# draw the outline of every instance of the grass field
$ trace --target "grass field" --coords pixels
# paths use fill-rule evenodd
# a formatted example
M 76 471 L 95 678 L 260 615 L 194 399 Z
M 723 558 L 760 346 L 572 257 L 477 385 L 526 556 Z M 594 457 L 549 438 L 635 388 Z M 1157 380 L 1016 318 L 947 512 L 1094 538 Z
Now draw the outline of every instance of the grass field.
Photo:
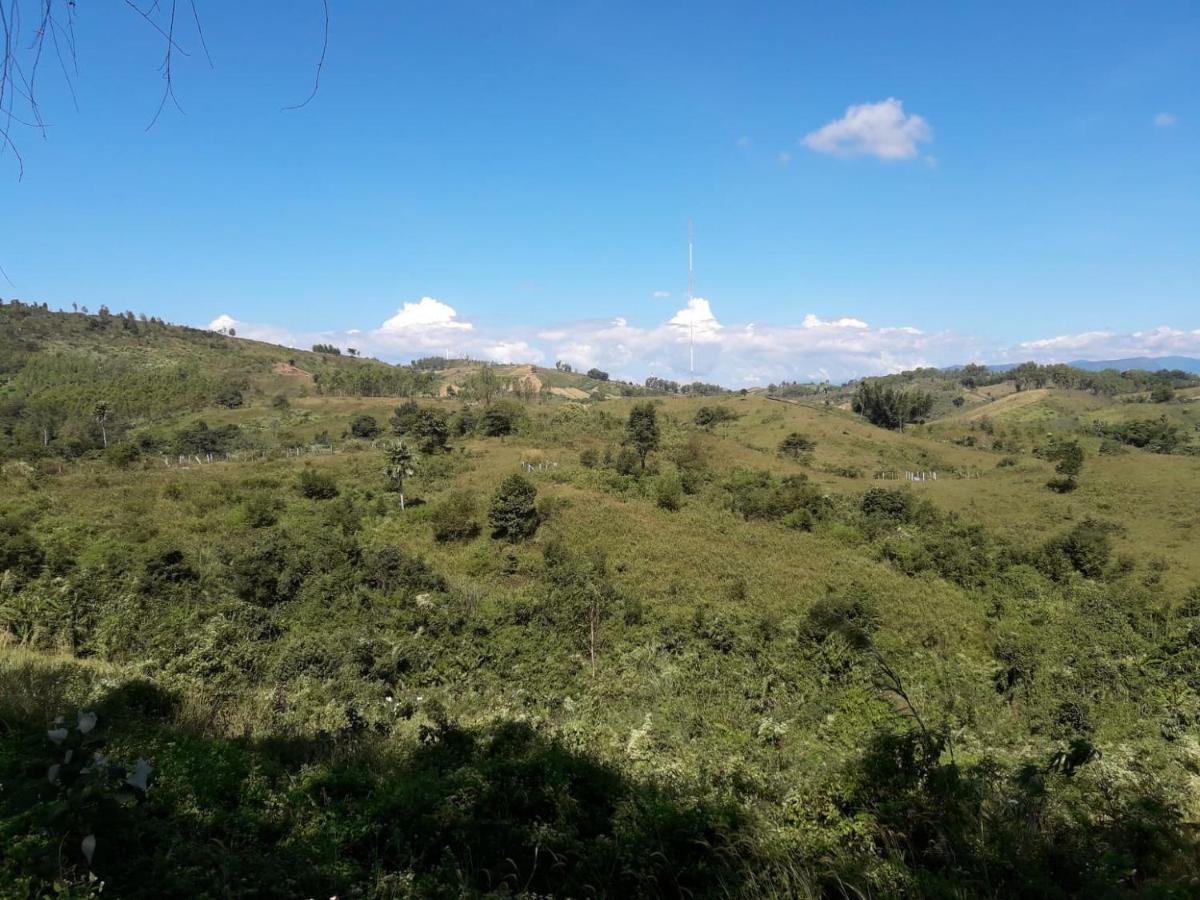
M 414 453 L 402 487 L 386 473 L 398 396 L 331 396 L 279 363 L 279 348 L 233 342 L 238 364 L 220 370 L 246 388 L 240 406 L 197 399 L 125 423 L 111 449 L 55 454 L 35 441 L 3 463 L 0 606 L 0 896 L 123 896 L 615 897 L 1192 896 L 1199 890 L 1200 724 L 1200 456 L 1115 446 L 1092 425 L 1165 417 L 1191 433 L 1195 388 L 1155 405 L 1060 388 L 1010 390 L 997 383 L 927 424 L 886 431 L 819 395 L 794 403 L 757 394 L 651 399 L 657 436 L 642 465 L 632 427 L 643 397 L 572 402 L 542 390 L 529 400 L 420 397 L 417 405 L 448 445 Z M 493 508 L 514 474 L 532 484 L 537 503 L 511 500 L 534 532 L 506 541 Z M 1047 489 L 1057 464 L 1045 451 L 1064 439 L 1080 443 L 1084 465 L 1069 493 Z M 178 465 L 203 420 L 203 439 L 223 441 L 210 463 Z M 129 350 L 171 365 L 199 336 Z M 300 370 L 377 365 L 297 353 Z M 79 768 L 95 748 L 123 769 L 102 776 Z M 154 769 L 144 790 L 125 781 L 140 757 Z M 460 366 L 426 387 L 468 383 L 473 374 Z M 792 457 L 778 448 L 794 432 L 812 443 Z M 545 384 L 597 388 L 551 369 Z M 74 728 L 78 711 L 98 712 L 94 733 Z M 402 438 L 416 447 L 429 433 L 401 423 Z M 61 714 L 68 735 L 61 746 L 46 739 Z M 699 411 L 723 408 L 715 424 L 696 424 Z M 937 480 L 909 483 L 904 472 L 938 472 Z M 97 840 L 90 863 L 78 848 L 89 833 Z M 10 397 L 30 375 L 9 375 Z

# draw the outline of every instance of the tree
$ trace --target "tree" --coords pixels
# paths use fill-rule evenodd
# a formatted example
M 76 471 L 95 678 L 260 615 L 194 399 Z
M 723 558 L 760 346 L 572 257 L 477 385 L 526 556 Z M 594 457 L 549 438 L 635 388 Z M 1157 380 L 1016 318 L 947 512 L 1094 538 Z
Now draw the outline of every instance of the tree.
M 349 424 L 349 429 L 352 436 L 364 439 L 374 439 L 380 432 L 380 428 L 375 418 L 369 415 L 361 414 L 354 417 Z
M 620 602 L 620 595 L 609 579 L 606 558 L 599 552 L 586 559 L 576 558 L 560 541 L 552 541 L 543 552 L 547 575 L 553 588 L 552 600 L 557 619 L 574 632 L 582 632 L 583 642 L 587 649 L 592 677 L 596 675 L 598 648 L 604 623 L 609 619 Z
M 398 436 L 408 434 L 414 428 L 421 411 L 420 406 L 413 400 L 408 400 L 396 407 L 390 423 L 391 430 Z
M 100 428 L 102 437 L 102 444 L 104 449 L 108 449 L 107 430 L 107 423 L 110 412 L 110 405 L 105 401 L 100 401 L 95 404 L 93 411 L 96 421 Z
M 413 452 L 401 441 L 390 444 L 385 450 L 385 473 L 399 494 L 401 510 L 405 509 L 404 479 L 415 474 L 413 468 Z
M 483 417 L 483 432 L 486 437 L 502 437 L 513 433 L 515 429 L 515 421 L 516 415 L 515 410 L 511 408 L 511 404 L 505 404 L 492 407 L 486 410 Z
M 586 376 L 590 379 L 600 381 L 608 381 L 610 377 L 608 373 L 597 368 L 592 368 L 587 371 Z
M 1150 401 L 1156 403 L 1167 403 L 1172 401 L 1176 395 L 1170 384 L 1159 384 L 1154 387 L 1150 394 Z
M 648 454 L 658 448 L 660 437 L 656 408 L 652 402 L 646 402 L 635 404 L 630 413 L 626 427 L 626 442 L 633 447 L 639 456 L 642 470 L 644 471 Z
M 511 474 L 504 479 L 493 496 L 489 509 L 489 523 L 492 529 L 492 537 L 515 543 L 534 535 L 540 523 L 540 516 L 536 507 L 537 488 L 526 478 L 518 474 Z
M 483 403 L 485 407 L 489 407 L 496 396 L 503 391 L 504 386 L 502 381 L 491 366 L 483 363 L 466 381 L 464 387 L 471 396 Z
M 1044 455 L 1049 459 L 1058 461 L 1055 470 L 1058 475 L 1047 482 L 1047 487 L 1059 493 L 1069 493 L 1077 488 L 1077 478 L 1082 469 L 1084 460 L 1084 452 L 1078 441 L 1071 440 L 1060 442 Z
M 902 431 L 905 424 L 922 421 L 932 408 L 934 399 L 932 394 L 917 390 L 906 390 L 889 386 L 878 380 L 860 382 L 852 399 L 852 409 L 876 426 Z
M 427 408 L 420 411 L 411 432 L 418 443 L 418 448 L 422 453 L 429 454 L 446 450 L 450 432 L 447 416 L 443 410 L 434 408 Z

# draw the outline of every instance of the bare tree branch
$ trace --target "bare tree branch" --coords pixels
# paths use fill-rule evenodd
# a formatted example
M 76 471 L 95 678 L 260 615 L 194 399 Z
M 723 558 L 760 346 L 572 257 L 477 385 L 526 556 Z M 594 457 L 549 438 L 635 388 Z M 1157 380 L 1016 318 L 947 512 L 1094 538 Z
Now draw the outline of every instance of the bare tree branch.
M 37 131 L 45 138 L 51 125 L 45 120 L 39 98 L 39 86 L 43 80 L 42 65 L 49 39 L 72 102 L 78 112 L 79 104 L 74 83 L 79 74 L 79 68 L 74 24 L 78 0 L 0 0 L 0 157 L 10 151 L 16 161 L 19 181 L 24 175 L 24 160 L 14 135 L 14 128 L 27 128 Z M 159 72 L 164 82 L 162 95 L 146 130 L 153 128 L 169 103 L 182 113 L 183 109 L 175 92 L 175 54 L 190 55 L 179 39 L 180 16 L 187 14 L 180 0 L 123 0 L 126 5 L 164 40 L 164 50 Z M 321 0 L 324 17 L 323 40 L 311 91 L 302 103 L 284 109 L 299 109 L 309 104 L 319 91 L 330 39 L 330 12 L 328 0 Z M 211 69 L 213 62 L 196 0 L 186 0 L 199 44 Z
M 324 11 L 324 33 L 321 53 L 318 62 L 312 90 L 304 101 L 294 106 L 284 107 L 283 111 L 297 110 L 306 106 L 314 99 L 319 90 L 322 71 L 324 66 L 329 43 L 330 16 L 328 0 L 322 0 Z

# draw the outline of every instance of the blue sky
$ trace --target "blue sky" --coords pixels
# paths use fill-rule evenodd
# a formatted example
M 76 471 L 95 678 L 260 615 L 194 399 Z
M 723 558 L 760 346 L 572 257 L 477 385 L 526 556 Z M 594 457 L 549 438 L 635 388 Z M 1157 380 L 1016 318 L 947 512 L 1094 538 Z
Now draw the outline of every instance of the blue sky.
M 169 107 L 148 132 L 161 89 L 162 37 L 124 6 L 79 6 L 77 112 L 59 72 L 42 68 L 40 98 L 48 136 L 15 127 L 25 176 L 10 153 L 0 158 L 0 262 L 11 281 L 0 294 L 65 306 L 109 304 L 202 326 L 227 315 L 241 333 L 302 344 L 320 335 L 393 360 L 435 351 L 601 366 L 628 377 L 687 376 L 687 319 L 697 336 L 697 375 L 730 383 L 861 374 L 923 363 L 1200 352 L 1200 8 L 1193 2 L 1118 3 L 376 3 L 332 1 L 331 41 L 319 92 L 303 110 L 281 111 L 308 95 L 324 19 L 318 0 L 233 4 L 196 0 L 214 65 L 209 68 L 185 12 L 173 74 L 184 115 Z M 696 293 L 708 301 L 685 310 L 687 218 L 696 222 Z

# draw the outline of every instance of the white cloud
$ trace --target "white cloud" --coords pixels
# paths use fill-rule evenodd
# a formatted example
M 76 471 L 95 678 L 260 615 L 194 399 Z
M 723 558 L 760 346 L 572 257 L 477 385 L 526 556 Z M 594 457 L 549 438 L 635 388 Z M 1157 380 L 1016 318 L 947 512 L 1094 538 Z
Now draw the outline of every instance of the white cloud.
M 1163 128 L 1171 127 L 1177 124 L 1178 120 L 1176 116 L 1172 114 L 1164 112 L 1160 112 L 1154 116 L 1153 123 L 1156 127 Z
M 789 165 L 792 159 L 792 154 L 788 151 L 779 151 L 777 155 L 777 160 L 780 165 L 784 166 Z
M 1200 330 L 1186 330 L 1165 326 L 1129 333 L 1101 330 L 1031 339 L 1007 346 L 948 331 L 933 334 L 905 324 L 877 326 L 854 316 L 807 314 L 790 323 L 722 323 L 708 299 L 696 297 L 668 317 L 640 326 L 622 316 L 560 323 L 544 328 L 487 329 L 462 320 L 453 308 L 430 298 L 403 305 L 399 312 L 374 329 L 298 333 L 274 326 L 248 323 L 224 313 L 211 321 L 209 329 L 234 328 L 238 335 L 305 349 L 318 342 L 351 347 L 388 361 L 403 362 L 418 356 L 443 354 L 518 363 L 563 360 L 582 370 L 596 366 L 620 378 L 641 382 L 649 374 L 685 382 L 693 377 L 689 370 L 689 329 L 694 337 L 696 378 L 736 388 L 786 380 L 842 380 L 929 365 L 944 366 L 971 362 L 1017 362 L 1033 359 L 1040 362 L 1174 355 L 1200 356 Z
M 383 323 L 377 331 L 383 333 L 402 333 L 411 329 L 421 330 L 444 329 L 469 331 L 473 328 L 472 324 L 458 320 L 456 311 L 448 305 L 436 299 L 427 296 L 422 298 L 416 303 L 405 302 L 397 313 Z
M 668 298 L 672 295 L 670 291 L 660 290 L 655 290 L 652 294 L 653 298 L 658 299 L 663 299 Z
M 932 141 L 932 129 L 924 118 L 915 114 L 905 114 L 902 102 L 893 97 L 879 102 L 849 106 L 842 118 L 831 122 L 804 137 L 802 143 L 814 151 L 841 156 L 873 156 L 885 160 L 911 159 L 918 155 L 918 144 Z
M 736 146 L 741 149 L 750 149 L 753 145 L 753 140 L 748 136 L 742 136 L 736 140 Z
M 685 307 L 677 311 L 667 324 L 679 328 L 681 336 L 687 336 L 699 341 L 711 342 L 718 339 L 722 326 L 715 317 L 707 300 L 703 298 L 692 298 Z
M 1063 362 L 1075 359 L 1112 359 L 1144 356 L 1149 357 L 1172 355 L 1200 356 L 1200 329 L 1184 330 L 1166 326 L 1125 334 L 1109 331 L 1093 331 L 1021 342 L 1009 356 L 1031 358 L 1046 362 Z

